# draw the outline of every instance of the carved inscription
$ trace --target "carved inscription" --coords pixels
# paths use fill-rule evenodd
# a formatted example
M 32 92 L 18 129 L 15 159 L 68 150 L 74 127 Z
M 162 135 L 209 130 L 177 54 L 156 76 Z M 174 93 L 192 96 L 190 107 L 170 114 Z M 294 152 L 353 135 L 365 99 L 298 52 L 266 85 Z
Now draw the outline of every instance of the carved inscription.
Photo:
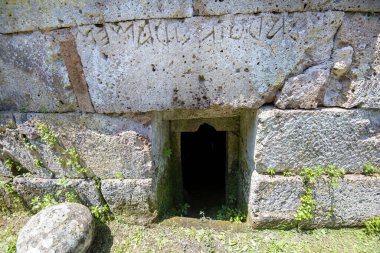
M 254 39 L 255 40 L 271 40 L 275 39 L 280 40 L 284 39 L 286 22 L 285 15 L 274 15 L 262 16 L 247 16 L 246 18 L 231 20 L 221 20 L 216 23 L 200 22 L 196 19 L 176 20 L 143 20 L 114 23 L 107 23 L 103 26 L 87 26 L 78 28 L 78 33 L 89 41 L 94 43 L 101 47 L 105 46 L 115 41 L 133 46 L 137 48 L 149 45 L 155 45 L 160 44 L 166 46 L 172 43 L 185 44 L 189 42 L 196 42 L 201 46 L 205 44 L 219 43 L 228 40 Z

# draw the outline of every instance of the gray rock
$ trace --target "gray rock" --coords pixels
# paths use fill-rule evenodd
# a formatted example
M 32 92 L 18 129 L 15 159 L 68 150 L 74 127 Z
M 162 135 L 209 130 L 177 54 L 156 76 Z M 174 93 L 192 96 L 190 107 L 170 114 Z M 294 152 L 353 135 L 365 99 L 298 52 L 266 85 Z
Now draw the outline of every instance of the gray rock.
M 18 237 L 16 247 L 18 252 L 30 253 L 35 252 L 45 253 L 52 252 L 60 252 L 85 253 L 91 244 L 94 236 L 95 225 L 90 211 L 84 205 L 69 203 L 63 203 L 45 209 L 33 216 L 21 230 Z
M 249 13 L 274 12 L 291 12 L 314 11 L 321 11 L 332 10 L 349 11 L 372 12 L 380 12 L 380 3 L 376 0 L 349 0 L 337 1 L 315 0 L 300 0 L 290 1 L 276 0 L 272 1 L 260 0 L 228 0 L 220 1 L 196 0 L 194 4 L 195 10 L 199 15 L 221 15 L 226 14 Z
M 314 197 L 317 204 L 317 208 L 313 219 L 308 222 L 307 226 L 312 227 L 330 226 L 330 227 L 353 226 L 361 226 L 367 220 L 375 216 L 380 215 L 380 195 L 376 193 L 380 192 L 380 178 L 357 175 L 345 175 L 343 179 L 338 179 L 338 187 L 331 187 L 327 178 L 320 178 L 317 182 Z M 301 178 L 297 176 L 293 177 L 274 176 L 260 175 L 254 172 L 252 178 L 249 205 L 249 214 L 250 220 L 255 226 L 262 227 L 289 227 L 295 225 L 294 219 L 297 208 L 301 203 L 300 198 L 305 190 Z M 329 211 L 332 216 L 328 217 Z
M 151 205 L 154 201 L 152 191 L 152 179 L 127 179 L 123 180 L 113 179 L 106 179 L 102 180 L 101 191 L 104 198 L 111 210 L 115 214 L 122 214 L 128 216 L 134 216 L 136 219 L 135 223 L 142 223 L 153 218 L 153 213 L 150 211 L 155 207 Z
M 353 49 L 350 45 L 346 47 L 336 50 L 335 61 L 333 67 L 333 73 L 335 78 L 339 78 L 343 75 L 349 70 L 352 63 Z
M 17 192 L 24 200 L 28 206 L 31 206 L 31 203 L 34 197 L 39 196 L 42 198 L 44 195 L 51 194 L 55 195 L 60 189 L 63 193 L 59 196 L 57 196 L 57 201 L 65 201 L 65 191 L 72 189 L 77 193 L 79 198 L 82 203 L 88 206 L 102 206 L 102 198 L 98 189 L 97 188 L 95 181 L 88 179 L 89 180 L 81 179 L 67 179 L 65 183 L 67 184 L 66 189 L 59 180 L 55 179 L 48 179 L 25 177 L 16 177 L 13 181 L 14 185 Z
M 62 156 L 63 149 L 76 148 L 80 156 L 82 166 L 88 169 L 88 176 L 95 175 L 102 178 L 114 178 L 118 177 L 129 178 L 137 178 L 152 177 L 154 170 L 151 153 L 151 137 L 150 115 L 129 115 L 117 117 L 94 114 L 81 114 L 77 113 L 55 114 L 20 114 L 16 113 L 17 129 L 9 129 L 4 133 L 0 133 L 0 148 L 9 155 L 19 162 L 36 177 L 51 178 L 53 173 L 55 177 L 84 178 L 85 175 L 80 174 L 71 168 L 65 168 L 58 163 L 58 158 Z M 36 129 L 39 124 L 44 124 L 50 128 L 51 132 L 58 136 L 59 143 L 57 148 L 49 148 L 36 133 Z M 26 147 L 23 137 L 36 147 L 36 150 L 31 150 Z M 41 160 L 43 164 L 42 168 L 36 166 L 35 160 Z
M 24 31 L 44 30 L 50 28 L 69 27 L 87 24 L 91 24 L 139 19 L 158 18 L 182 18 L 192 16 L 192 1 L 190 0 L 137 1 L 131 0 L 126 1 L 116 0 L 101 1 L 89 0 L 83 0 L 79 1 L 60 1 L 56 2 L 46 1 L 32 2 L 34 3 L 24 2 L 0 2 L 0 33 L 12 33 Z
M 356 13 L 354 14 L 346 14 L 334 42 L 335 60 L 334 68 L 339 67 L 333 71 L 333 77 L 326 90 L 324 101 L 324 106 L 337 106 L 347 108 L 357 107 L 370 108 L 380 108 L 380 52 L 379 42 L 377 38 L 380 31 L 380 14 L 371 15 L 367 14 Z M 352 53 L 352 61 L 350 58 Z
M 182 20 L 170 19 L 155 19 L 148 22 L 142 21 L 107 23 L 103 26 L 82 26 L 75 30 L 78 52 L 81 57 L 84 71 L 95 110 L 101 113 L 149 111 L 172 109 L 194 109 L 215 107 L 238 108 L 244 107 L 257 108 L 267 102 L 272 102 L 276 93 L 282 86 L 287 76 L 300 74 L 307 68 L 329 60 L 333 46 L 333 39 L 344 15 L 342 12 L 331 12 L 315 13 L 296 13 L 224 16 L 211 18 L 199 17 L 187 18 Z
M 323 103 L 323 97 L 325 89 L 329 83 L 330 69 L 330 65 L 318 65 L 309 68 L 302 74 L 288 79 L 285 83 L 281 91 L 277 96 L 275 102 L 276 107 L 283 109 L 288 108 L 295 108 L 310 109 L 315 108 Z
M 65 65 L 59 53 L 60 48 L 56 37 L 55 32 L 44 33 L 38 32 L 28 34 L 0 35 L 0 110 L 9 110 L 43 112 L 55 112 L 74 111 L 77 107 L 76 99 L 69 81 Z
M 278 171 L 282 171 L 287 169 L 296 170 L 307 166 L 326 165 L 333 164 L 339 167 L 345 168 L 347 172 L 354 173 L 362 171 L 362 164 L 370 162 L 380 166 L 380 111 L 376 110 L 372 110 L 354 109 L 350 110 L 342 109 L 323 109 L 310 111 L 298 110 L 280 110 L 270 107 L 266 107 L 258 110 L 256 144 L 254 153 L 256 168 L 259 172 L 264 172 L 270 167 L 274 168 Z

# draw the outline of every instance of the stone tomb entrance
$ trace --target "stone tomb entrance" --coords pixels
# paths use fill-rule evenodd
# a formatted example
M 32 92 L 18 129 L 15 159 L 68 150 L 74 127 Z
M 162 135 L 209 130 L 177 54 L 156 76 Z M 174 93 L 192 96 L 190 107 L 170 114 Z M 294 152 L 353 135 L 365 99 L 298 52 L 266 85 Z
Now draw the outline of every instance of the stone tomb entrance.
M 173 205 L 180 203 L 186 203 L 190 205 L 190 210 L 187 216 L 200 218 L 200 211 L 205 212 L 205 215 L 210 217 L 215 216 L 217 210 L 230 199 L 236 200 L 236 203 L 240 202 L 239 195 L 238 173 L 239 167 L 239 117 L 231 117 L 229 118 L 206 118 L 188 119 L 170 120 L 170 146 L 173 153 L 171 157 L 170 166 L 170 174 L 168 182 L 172 185 L 172 192 L 174 201 Z
M 211 126 L 207 124 L 202 124 L 196 132 L 181 132 L 181 158 L 182 176 L 184 201 L 190 205 L 194 215 L 199 215 L 199 210 L 209 210 L 225 204 L 226 188 L 226 131 L 217 131 Z

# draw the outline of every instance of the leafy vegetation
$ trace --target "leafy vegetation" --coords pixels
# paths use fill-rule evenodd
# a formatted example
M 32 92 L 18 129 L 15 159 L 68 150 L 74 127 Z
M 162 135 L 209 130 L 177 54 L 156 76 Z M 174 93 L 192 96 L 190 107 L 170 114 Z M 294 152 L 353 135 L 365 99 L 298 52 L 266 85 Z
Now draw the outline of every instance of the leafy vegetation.
M 294 175 L 290 170 L 286 170 L 284 171 L 283 172 L 283 176 L 289 177 L 287 176 L 293 176 Z
M 107 222 L 110 218 L 110 211 L 109 207 L 105 204 L 101 206 L 91 206 L 90 209 L 91 212 L 94 217 L 99 221 L 103 222 Z
M 365 222 L 366 233 L 369 235 L 374 235 L 379 236 L 379 240 L 380 238 L 380 217 L 375 217 Z
M 41 137 L 41 141 L 47 144 L 49 148 L 53 148 L 54 146 L 58 144 L 58 140 L 57 135 L 52 132 L 45 124 L 41 123 L 37 125 L 37 132 L 40 136 Z
M 338 186 L 338 179 L 343 177 L 345 173 L 344 169 L 339 168 L 334 165 L 329 165 L 324 167 L 322 166 L 317 166 L 312 168 L 306 167 L 300 172 L 300 176 L 303 178 L 303 182 L 305 186 L 305 192 L 301 197 L 301 205 L 297 209 L 295 216 L 295 220 L 298 225 L 305 222 L 309 221 L 314 218 L 314 214 L 317 208 L 316 202 L 314 198 L 315 183 L 319 177 L 323 175 L 327 176 L 329 182 L 329 186 L 333 188 Z M 330 207 L 325 214 L 326 218 L 330 219 L 334 214 L 335 207 L 332 203 Z
M 36 213 L 41 210 L 54 205 L 58 204 L 58 202 L 55 198 L 54 194 L 46 194 L 48 195 L 44 195 L 41 199 L 40 196 L 35 196 L 32 200 L 31 204 L 32 208 L 32 211 Z
M 368 176 L 372 176 L 376 173 L 379 173 L 379 168 L 378 168 L 371 163 L 365 163 L 367 164 L 363 164 L 363 174 Z
M 228 196 L 227 203 L 226 205 L 222 205 L 221 209 L 218 210 L 216 217 L 217 220 L 225 220 L 236 223 L 240 223 L 245 222 L 247 217 L 246 213 L 245 213 L 238 208 L 235 206 L 237 206 L 236 199 L 232 196 Z
M 269 168 L 266 170 L 266 174 L 272 176 L 273 176 L 277 173 L 276 172 L 274 168 Z

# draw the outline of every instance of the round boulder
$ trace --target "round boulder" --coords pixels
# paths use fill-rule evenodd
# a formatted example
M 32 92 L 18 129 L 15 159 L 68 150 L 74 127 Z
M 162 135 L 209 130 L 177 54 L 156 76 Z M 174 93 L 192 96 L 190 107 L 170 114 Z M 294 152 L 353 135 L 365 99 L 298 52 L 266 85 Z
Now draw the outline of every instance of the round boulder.
M 83 253 L 87 251 L 94 237 L 95 225 L 91 214 L 88 208 L 80 204 L 74 203 L 63 203 L 45 209 L 33 216 L 22 229 L 19 234 L 16 246 L 17 248 L 17 252 L 28 253 L 36 252 L 43 253 L 48 253 L 52 252 L 61 253 Z

